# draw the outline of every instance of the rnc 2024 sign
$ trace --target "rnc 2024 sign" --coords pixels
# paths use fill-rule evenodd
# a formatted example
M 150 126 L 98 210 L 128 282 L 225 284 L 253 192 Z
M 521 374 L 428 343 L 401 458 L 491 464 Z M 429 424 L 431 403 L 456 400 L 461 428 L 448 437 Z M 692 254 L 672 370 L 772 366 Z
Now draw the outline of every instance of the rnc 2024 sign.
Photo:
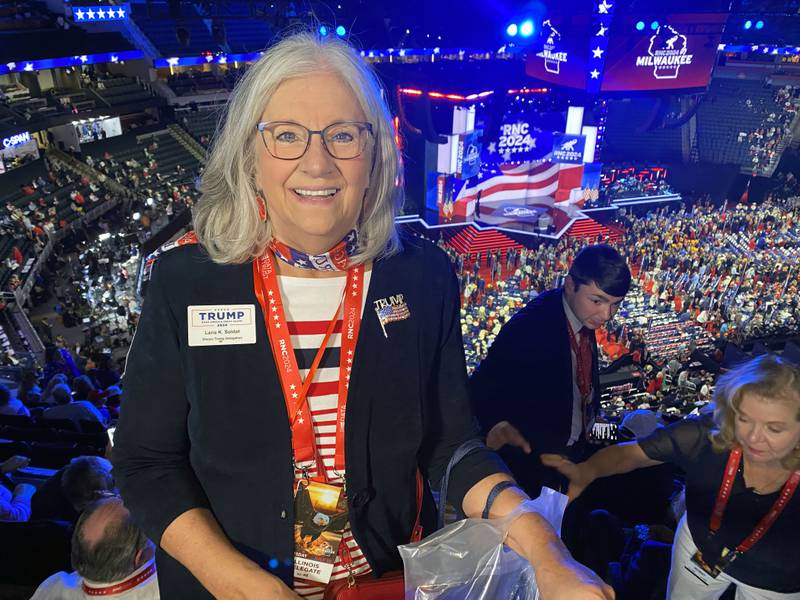
M 553 162 L 575 164 L 581 164 L 583 160 L 585 141 L 585 136 L 564 134 L 556 134 L 553 138 L 553 145 L 552 156 Z

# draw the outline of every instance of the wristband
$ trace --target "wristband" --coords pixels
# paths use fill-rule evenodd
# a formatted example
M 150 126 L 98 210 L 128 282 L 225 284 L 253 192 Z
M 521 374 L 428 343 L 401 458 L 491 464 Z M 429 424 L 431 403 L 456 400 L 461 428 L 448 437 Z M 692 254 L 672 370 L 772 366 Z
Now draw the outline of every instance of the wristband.
M 495 485 L 490 492 L 487 498 L 484 510 L 481 516 L 484 519 L 489 518 L 490 509 L 498 495 L 505 490 L 512 487 L 516 488 L 518 487 L 516 483 L 508 480 L 504 480 Z

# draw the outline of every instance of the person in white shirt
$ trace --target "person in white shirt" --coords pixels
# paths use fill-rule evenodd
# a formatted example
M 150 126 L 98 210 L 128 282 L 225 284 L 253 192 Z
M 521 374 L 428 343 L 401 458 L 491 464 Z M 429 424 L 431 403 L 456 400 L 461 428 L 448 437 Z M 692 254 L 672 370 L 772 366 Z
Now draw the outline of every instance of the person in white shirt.
M 22 483 L 15 486 L 13 492 L 4 486 L 0 484 L 0 521 L 24 522 L 30 520 L 31 510 L 31 498 L 36 490 L 34 486 Z M 30 461 L 27 457 L 17 456 L 13 456 L 0 464 L 0 474 L 5 475 L 28 465 Z
M 74 600 L 102 596 L 130 600 L 156 600 L 160 598 L 154 555 L 155 547 L 135 524 L 120 498 L 116 496 L 108 496 L 89 505 L 76 524 L 71 543 L 71 558 L 75 571 L 71 573 L 61 571 L 49 577 L 38 588 L 30 600 Z

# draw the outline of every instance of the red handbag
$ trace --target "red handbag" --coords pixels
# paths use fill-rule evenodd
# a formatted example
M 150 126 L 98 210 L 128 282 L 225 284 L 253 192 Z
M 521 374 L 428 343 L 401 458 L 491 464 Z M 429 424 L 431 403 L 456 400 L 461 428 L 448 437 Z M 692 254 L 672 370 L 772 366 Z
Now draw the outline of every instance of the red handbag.
M 405 594 L 404 576 L 403 571 L 392 571 L 383 574 L 380 578 L 375 578 L 373 574 L 367 574 L 357 577 L 350 576 L 344 579 L 332 581 L 326 586 L 323 600 L 404 600 Z M 421 471 L 417 470 L 417 513 L 414 527 L 411 536 L 411 543 L 420 541 L 422 537 L 422 530 L 420 522 L 424 486 Z

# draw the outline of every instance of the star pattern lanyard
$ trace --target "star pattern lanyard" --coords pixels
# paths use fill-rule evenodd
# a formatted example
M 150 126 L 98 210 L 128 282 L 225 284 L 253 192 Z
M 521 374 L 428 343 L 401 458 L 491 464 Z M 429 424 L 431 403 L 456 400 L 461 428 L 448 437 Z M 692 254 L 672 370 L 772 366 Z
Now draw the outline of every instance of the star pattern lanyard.
M 283 393 L 292 434 L 292 443 L 295 464 L 299 465 L 315 462 L 321 471 L 317 474 L 328 481 L 327 470 L 317 452 L 310 407 L 307 401 L 308 391 L 343 307 L 336 428 L 334 464 L 335 471 L 344 473 L 345 465 L 344 432 L 346 403 L 361 318 L 364 267 L 360 265 L 348 268 L 344 296 L 328 326 L 325 336 L 304 381 L 301 378 L 292 344 L 280 291 L 272 252 L 268 250 L 253 263 L 255 293 L 263 312 L 265 325 Z
M 778 497 L 771 508 L 758 523 L 750 534 L 735 548 L 735 552 L 727 562 L 749 550 L 760 540 L 774 524 L 791 499 L 800 483 L 800 470 L 795 470 L 784 485 Z M 742 449 L 736 446 L 731 452 L 728 459 L 722 481 L 710 520 L 709 529 L 713 536 L 721 526 L 723 517 L 728 503 L 742 456 Z

